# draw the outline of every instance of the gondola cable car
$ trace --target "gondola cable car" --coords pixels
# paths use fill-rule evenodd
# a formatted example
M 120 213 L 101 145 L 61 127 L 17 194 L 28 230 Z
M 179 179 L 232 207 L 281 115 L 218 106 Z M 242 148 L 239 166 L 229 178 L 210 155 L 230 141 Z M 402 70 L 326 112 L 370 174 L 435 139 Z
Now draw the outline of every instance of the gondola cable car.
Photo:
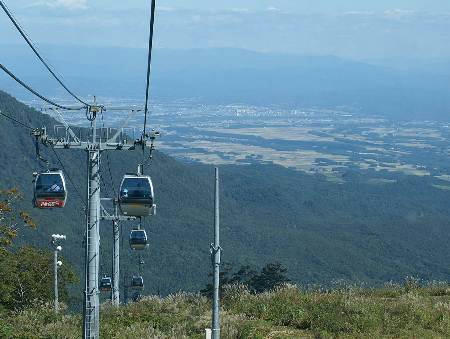
M 33 173 L 34 179 L 34 196 L 33 201 L 35 207 L 43 209 L 52 208 L 62 208 L 65 206 L 67 199 L 67 191 L 65 179 L 63 172 L 58 169 L 51 169 L 47 171 L 39 173 Z
M 131 288 L 134 289 L 141 290 L 144 288 L 144 284 L 143 277 L 140 275 L 134 275 L 131 280 Z
M 112 290 L 112 281 L 111 277 L 105 275 L 101 280 L 100 283 L 100 288 L 99 286 L 100 291 L 104 292 L 108 292 Z
M 143 217 L 151 215 L 149 214 L 154 214 L 156 206 L 154 204 L 154 196 L 152 180 L 149 176 L 134 174 L 126 174 L 123 178 L 120 187 L 118 200 L 121 214 L 128 216 Z
M 148 241 L 147 232 L 143 229 L 132 229 L 130 233 L 129 239 L 129 243 L 132 250 L 143 250 L 149 246 Z
M 139 291 L 135 293 L 134 294 L 132 298 L 133 302 L 137 302 L 141 300 L 142 299 L 142 295 Z

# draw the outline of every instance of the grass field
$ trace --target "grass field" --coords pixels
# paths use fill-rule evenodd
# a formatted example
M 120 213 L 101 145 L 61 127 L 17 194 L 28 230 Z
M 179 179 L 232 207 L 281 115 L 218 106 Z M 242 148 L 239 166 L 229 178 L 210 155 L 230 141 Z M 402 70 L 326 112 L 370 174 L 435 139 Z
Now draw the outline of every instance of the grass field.
M 416 279 L 408 278 L 403 285 L 388 285 L 377 289 L 348 286 L 337 287 L 331 290 L 317 288 L 306 290 L 299 289 L 294 286 L 286 286 L 271 292 L 256 295 L 251 293 L 243 286 L 228 286 L 224 288 L 222 303 L 222 338 L 450 338 L 450 286 L 446 283 L 435 283 L 421 286 Z M 116 309 L 107 304 L 102 305 L 101 318 L 101 338 L 204 338 L 204 329 L 209 327 L 211 305 L 209 300 L 198 295 L 180 293 L 165 298 L 147 297 L 139 302 L 126 305 Z M 66 314 L 54 315 L 49 305 L 37 305 L 32 309 L 0 318 L 0 338 L 81 338 L 81 316 Z

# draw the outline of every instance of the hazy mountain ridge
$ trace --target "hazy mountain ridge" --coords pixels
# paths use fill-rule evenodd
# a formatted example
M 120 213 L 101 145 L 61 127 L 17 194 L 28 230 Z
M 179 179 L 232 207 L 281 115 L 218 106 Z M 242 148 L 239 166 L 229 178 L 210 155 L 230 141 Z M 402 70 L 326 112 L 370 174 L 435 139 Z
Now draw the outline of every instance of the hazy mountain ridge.
M 450 105 L 447 86 L 450 74 L 448 61 L 429 62 L 403 68 L 399 67 L 399 61 L 392 61 L 392 67 L 388 67 L 389 62 L 371 64 L 343 59 L 331 56 L 305 56 L 261 53 L 244 50 L 223 48 L 184 50 L 156 49 L 153 57 L 152 78 L 152 95 L 158 99 L 173 100 L 183 98 L 194 98 L 209 103 L 225 103 L 234 102 L 263 105 L 276 103 L 302 107 L 345 107 L 351 111 L 383 115 L 393 118 L 407 118 L 448 120 Z M 42 45 L 44 53 L 75 90 L 83 95 L 113 96 L 124 98 L 136 98 L 142 95 L 145 84 L 146 51 L 142 49 L 110 48 L 89 48 Z M 21 47 L 8 45 L 3 48 L 9 51 L 2 61 L 26 81 L 36 85 L 50 96 L 65 96 L 56 84 L 36 62 L 30 52 Z M 6 77 L 0 77 L 0 85 L 17 94 L 24 95 Z

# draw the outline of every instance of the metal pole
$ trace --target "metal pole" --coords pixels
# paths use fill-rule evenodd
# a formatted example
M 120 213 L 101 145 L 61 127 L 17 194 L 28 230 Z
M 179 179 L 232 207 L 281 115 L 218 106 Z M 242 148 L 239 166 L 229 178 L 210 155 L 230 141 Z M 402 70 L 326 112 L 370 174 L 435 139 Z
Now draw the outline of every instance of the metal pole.
M 214 263 L 214 280 L 213 303 L 212 335 L 212 339 L 220 339 L 220 316 L 219 293 L 219 288 L 220 280 L 219 282 L 220 272 L 220 256 L 221 252 L 219 234 L 219 173 L 219 169 L 215 167 L 215 211 L 214 234 L 214 245 L 213 249 Z
M 126 278 L 127 280 L 128 275 L 128 271 L 126 270 L 123 275 L 123 279 L 124 293 L 123 303 L 126 305 L 128 302 L 128 284 Z
M 58 298 L 58 251 L 55 246 L 54 253 L 54 307 L 55 313 L 58 313 L 59 309 Z
M 57 244 L 61 240 L 65 240 L 67 236 L 58 234 L 53 234 L 51 243 L 54 251 L 54 260 L 53 264 L 54 280 L 54 310 L 56 314 L 59 312 L 59 308 L 58 287 L 58 268 L 62 263 L 58 261 L 58 252 L 62 250 L 62 247 Z
M 119 254 L 120 249 L 119 226 L 119 221 L 115 220 L 113 222 L 113 239 L 114 239 L 112 264 L 113 270 L 113 280 L 112 295 L 111 299 L 114 306 L 119 306 L 120 300 L 119 290 L 120 268 L 120 252 Z M 117 214 L 117 207 L 116 209 L 116 216 Z
M 127 217 L 119 215 L 118 206 L 118 202 L 112 198 L 114 206 L 114 215 L 107 214 L 101 216 L 101 220 L 108 220 L 113 222 L 113 236 L 112 263 L 112 272 L 111 301 L 114 306 L 119 306 L 120 302 L 120 237 L 120 221 L 125 220 L 134 220 L 136 217 Z
M 99 173 L 100 159 L 100 150 L 90 149 L 88 152 L 88 182 L 87 190 L 88 208 L 86 228 L 86 250 L 85 265 L 86 277 L 84 311 L 84 326 L 83 339 L 99 338 L 99 301 L 98 278 L 99 256 L 99 239 L 100 207 L 100 177 Z M 93 137 L 95 145 L 96 134 L 94 125 L 94 130 Z

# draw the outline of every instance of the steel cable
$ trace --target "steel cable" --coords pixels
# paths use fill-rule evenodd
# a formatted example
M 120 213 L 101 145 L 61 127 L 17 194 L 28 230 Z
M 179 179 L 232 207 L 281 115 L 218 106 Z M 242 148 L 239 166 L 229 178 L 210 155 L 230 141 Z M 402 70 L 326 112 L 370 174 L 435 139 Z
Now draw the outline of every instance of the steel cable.
M 43 96 L 36 91 L 28 85 L 26 84 L 16 76 L 2 64 L 0 64 L 0 69 L 1 69 L 14 80 L 26 89 L 42 100 L 48 103 L 53 106 L 66 110 L 72 111 L 76 111 L 86 108 L 84 107 L 79 107 L 73 108 L 60 105 L 49 99 Z
M 33 130 L 34 128 L 23 123 L 19 121 L 12 117 L 5 114 L 1 111 L 0 110 L 0 115 L 1 115 L 20 125 L 25 128 Z
M 147 70 L 146 89 L 145 104 L 144 115 L 144 119 L 143 138 L 145 138 L 147 121 L 148 107 L 149 91 L 150 85 L 151 63 L 152 58 L 153 40 L 154 28 L 156 0 L 152 0 L 151 5 L 150 31 L 148 49 L 148 57 Z
M 86 106 L 90 106 L 86 102 L 82 100 L 77 96 L 70 90 L 68 88 L 49 66 L 47 62 L 43 59 L 31 41 L 27 36 L 24 31 L 17 22 L 12 15 L 9 10 L 3 2 L 4 1 L 0 1 L 0 5 L 13 24 L 30 47 L 38 58 L 46 68 L 62 87 L 74 98 L 79 102 Z
M 86 209 L 87 207 L 87 205 L 83 198 L 74 182 L 66 170 L 64 165 L 61 160 L 54 148 L 53 147 L 51 148 L 56 157 L 64 172 L 70 182 L 74 188 L 76 192 L 83 204 Z

